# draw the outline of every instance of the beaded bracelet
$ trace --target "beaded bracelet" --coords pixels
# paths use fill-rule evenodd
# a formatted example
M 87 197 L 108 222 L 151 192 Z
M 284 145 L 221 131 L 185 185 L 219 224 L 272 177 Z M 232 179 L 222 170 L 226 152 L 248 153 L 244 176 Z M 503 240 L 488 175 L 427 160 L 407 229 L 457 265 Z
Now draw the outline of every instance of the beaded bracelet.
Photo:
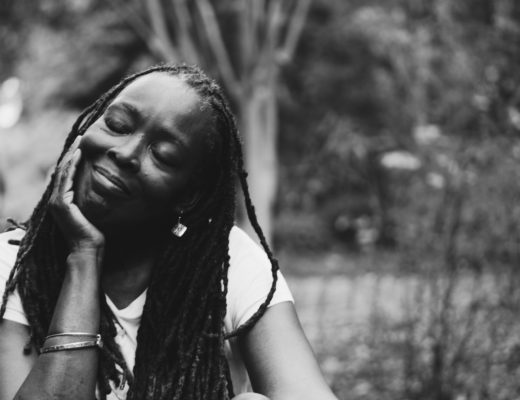
M 51 346 L 41 348 L 40 351 L 41 354 L 46 353 L 59 351 L 70 350 L 82 349 L 96 347 L 103 348 L 103 342 L 100 334 L 96 335 L 96 340 L 83 341 Z M 62 336 L 64 335 L 59 335 Z

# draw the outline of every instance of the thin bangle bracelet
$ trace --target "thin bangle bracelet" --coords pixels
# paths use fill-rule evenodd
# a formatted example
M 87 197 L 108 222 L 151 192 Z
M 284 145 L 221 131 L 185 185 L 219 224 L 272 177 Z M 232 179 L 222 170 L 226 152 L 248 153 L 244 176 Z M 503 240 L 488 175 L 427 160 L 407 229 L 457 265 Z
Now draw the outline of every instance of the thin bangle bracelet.
M 97 340 L 76 342 L 59 345 L 44 347 L 41 348 L 40 351 L 41 354 L 45 353 L 61 351 L 68 350 L 82 349 L 96 347 L 103 348 L 103 342 L 101 338 L 101 335 L 97 335 Z
M 58 333 L 49 335 L 45 337 L 45 340 L 55 337 L 71 336 L 74 337 L 89 337 L 96 338 L 100 335 L 96 334 L 83 332 L 64 332 L 62 333 Z

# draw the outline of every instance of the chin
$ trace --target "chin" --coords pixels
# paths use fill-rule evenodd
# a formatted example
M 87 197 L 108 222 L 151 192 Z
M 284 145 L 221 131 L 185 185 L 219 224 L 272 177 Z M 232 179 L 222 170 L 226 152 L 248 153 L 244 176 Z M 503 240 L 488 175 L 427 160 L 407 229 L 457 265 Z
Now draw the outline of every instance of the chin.
M 105 224 L 105 221 L 110 220 L 111 209 L 101 202 L 97 201 L 92 201 L 92 199 L 85 199 L 85 200 L 78 202 L 78 207 L 87 220 L 93 224 L 98 228 Z
M 104 221 L 109 220 L 113 210 L 106 200 L 99 196 L 95 192 L 87 191 L 77 190 L 74 202 L 82 213 L 87 219 L 90 222 L 98 228 L 104 225 Z
M 74 189 L 75 193 L 74 202 L 86 218 L 97 227 L 104 220 L 110 217 L 114 210 L 113 204 L 105 197 L 95 192 L 92 188 L 91 177 L 84 166 L 80 172 Z

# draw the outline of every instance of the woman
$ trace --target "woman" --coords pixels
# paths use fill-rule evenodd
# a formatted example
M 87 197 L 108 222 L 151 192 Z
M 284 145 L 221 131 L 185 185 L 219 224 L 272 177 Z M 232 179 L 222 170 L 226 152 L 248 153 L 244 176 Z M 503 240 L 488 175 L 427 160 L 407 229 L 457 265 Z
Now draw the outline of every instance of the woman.
M 0 272 L 7 281 L 0 312 L 0 400 L 23 399 L 105 399 L 227 399 L 246 391 L 248 375 L 255 391 L 275 399 L 335 399 L 323 379 L 297 319 L 290 294 L 258 224 L 249 195 L 235 121 L 219 87 L 195 66 L 159 66 L 126 78 L 80 114 L 69 135 L 49 185 L 24 230 L 15 229 L 0 236 Z M 245 195 L 248 216 L 262 243 L 265 253 L 233 224 L 236 175 Z M 254 399 L 261 395 L 243 394 L 235 398 Z

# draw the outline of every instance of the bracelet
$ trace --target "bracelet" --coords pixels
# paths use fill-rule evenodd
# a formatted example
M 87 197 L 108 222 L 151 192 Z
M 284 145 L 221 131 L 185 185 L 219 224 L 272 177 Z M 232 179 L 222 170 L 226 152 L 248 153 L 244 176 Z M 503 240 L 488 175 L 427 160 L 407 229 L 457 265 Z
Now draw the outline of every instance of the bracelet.
M 82 349 L 96 347 L 103 348 L 103 343 L 101 335 L 96 335 L 96 340 L 85 341 L 69 343 L 66 344 L 43 347 L 39 350 L 41 354 L 46 353 L 59 351 L 68 350 Z
M 45 337 L 45 340 L 55 337 L 69 336 L 76 337 L 78 336 L 83 337 L 89 337 L 97 339 L 97 337 L 100 335 L 96 334 L 83 332 L 65 332 L 61 333 L 58 333 L 49 335 Z

